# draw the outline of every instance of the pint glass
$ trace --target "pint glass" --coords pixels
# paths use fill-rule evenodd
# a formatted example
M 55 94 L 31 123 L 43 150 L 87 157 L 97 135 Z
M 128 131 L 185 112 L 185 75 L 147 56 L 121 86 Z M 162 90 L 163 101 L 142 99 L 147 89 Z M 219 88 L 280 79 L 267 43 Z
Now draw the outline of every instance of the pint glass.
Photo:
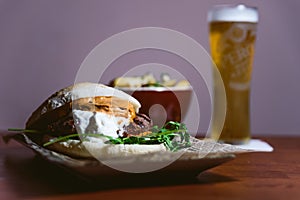
M 258 19 L 258 13 L 256 8 L 252 7 L 247 7 L 243 5 L 239 5 L 237 6 L 217 6 L 211 9 L 208 15 L 209 26 L 210 30 L 209 35 L 211 54 L 213 60 L 223 80 L 226 94 L 227 105 L 224 125 L 221 133 L 217 131 L 216 132 L 213 126 L 211 136 L 215 139 L 224 142 L 235 144 L 247 143 L 251 137 L 250 130 L 250 84 L 253 61 L 254 53 L 255 51 L 254 46 L 256 38 L 256 30 Z M 215 93 L 214 106 L 215 108 L 219 104 L 218 100 Z M 219 112 L 214 108 L 213 119 Z M 214 87 L 215 91 L 218 89 Z

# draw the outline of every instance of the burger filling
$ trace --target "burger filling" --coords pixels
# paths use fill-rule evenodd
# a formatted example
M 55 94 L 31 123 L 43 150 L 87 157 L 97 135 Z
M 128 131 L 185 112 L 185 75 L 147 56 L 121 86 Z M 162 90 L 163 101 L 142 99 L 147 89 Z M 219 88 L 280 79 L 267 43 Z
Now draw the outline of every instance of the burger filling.
M 119 137 L 125 137 L 129 135 L 137 135 L 147 133 L 150 129 L 152 125 L 151 119 L 147 116 L 143 114 L 136 114 L 133 105 L 129 102 L 125 100 L 114 97 L 91 97 L 87 98 L 83 98 L 72 101 L 72 109 L 69 109 L 67 114 L 57 120 L 52 122 L 47 125 L 47 129 L 54 134 L 65 135 L 76 133 L 88 133 L 90 134 L 99 133 L 116 138 Z

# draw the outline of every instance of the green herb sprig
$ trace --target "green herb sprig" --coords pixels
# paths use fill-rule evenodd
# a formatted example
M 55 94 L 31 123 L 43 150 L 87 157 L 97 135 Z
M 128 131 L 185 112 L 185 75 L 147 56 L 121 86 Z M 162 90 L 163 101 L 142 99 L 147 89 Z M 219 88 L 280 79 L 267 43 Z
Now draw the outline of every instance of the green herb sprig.
M 13 132 L 17 132 L 32 133 L 39 133 L 42 131 L 34 130 L 25 129 L 17 128 L 9 128 L 8 131 Z
M 177 151 L 184 148 L 191 146 L 190 137 L 186 128 L 185 124 L 172 121 L 168 121 L 162 128 L 158 128 L 158 126 L 154 126 L 150 134 L 143 136 L 138 136 L 120 137 L 116 138 L 102 134 L 93 134 L 89 133 L 81 134 L 73 134 L 65 136 L 58 137 L 42 145 L 45 147 L 58 142 L 68 141 L 73 138 L 79 137 L 84 140 L 88 137 L 99 137 L 97 138 L 103 137 L 107 139 L 106 144 L 162 144 L 166 145 L 164 146 L 171 151 Z M 31 132 L 38 132 L 38 131 L 22 129 L 9 129 L 10 131 Z

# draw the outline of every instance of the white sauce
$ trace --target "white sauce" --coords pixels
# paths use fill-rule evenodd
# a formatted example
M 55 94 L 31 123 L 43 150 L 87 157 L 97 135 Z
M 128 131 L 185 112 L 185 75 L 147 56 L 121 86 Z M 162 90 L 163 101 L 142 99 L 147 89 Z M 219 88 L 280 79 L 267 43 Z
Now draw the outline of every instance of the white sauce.
M 95 112 L 95 113 L 88 111 L 77 110 L 73 110 L 73 115 L 76 122 L 76 127 L 79 134 L 91 133 L 94 134 L 102 134 L 116 138 L 123 135 L 124 131 L 123 127 L 129 125 L 130 121 L 129 119 L 122 117 L 118 117 L 104 113 L 100 112 Z

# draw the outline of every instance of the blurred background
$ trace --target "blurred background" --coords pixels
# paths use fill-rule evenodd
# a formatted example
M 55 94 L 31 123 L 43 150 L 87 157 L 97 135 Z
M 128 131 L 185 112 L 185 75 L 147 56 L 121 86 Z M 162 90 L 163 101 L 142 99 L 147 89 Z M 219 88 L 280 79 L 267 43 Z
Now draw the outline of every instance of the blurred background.
M 299 19 L 300 1 L 292 0 L 269 0 L 264 1 L 258 0 L 241 1 L 231 0 L 224 1 L 210 0 L 69 0 L 28 0 L 24 1 L 12 0 L 0 0 L 0 89 L 1 93 L 0 104 L 0 129 L 15 128 L 23 128 L 25 122 L 33 110 L 52 93 L 57 90 L 73 83 L 77 72 L 84 59 L 93 48 L 102 41 L 115 34 L 129 29 L 141 27 L 161 27 L 175 30 L 184 33 L 198 42 L 209 52 L 208 35 L 207 12 L 214 4 L 233 4 L 244 3 L 248 5 L 258 7 L 260 15 L 257 37 L 256 50 L 251 88 L 251 127 L 253 136 L 266 135 L 300 135 L 300 109 L 299 105 L 300 93 L 299 87 L 300 67 L 298 62 L 300 49 L 299 28 Z M 118 59 L 106 73 L 102 81 L 106 83 L 132 67 L 146 63 L 161 63 L 169 66 L 173 66 L 180 72 L 186 75 L 195 87 L 197 83 L 202 81 L 196 76 L 192 76 L 192 66 L 176 56 L 166 52 L 148 50 L 131 53 Z M 209 122 L 210 112 L 209 107 L 201 110 L 201 120 Z M 198 87 L 203 90 L 203 101 L 210 101 L 204 87 Z

